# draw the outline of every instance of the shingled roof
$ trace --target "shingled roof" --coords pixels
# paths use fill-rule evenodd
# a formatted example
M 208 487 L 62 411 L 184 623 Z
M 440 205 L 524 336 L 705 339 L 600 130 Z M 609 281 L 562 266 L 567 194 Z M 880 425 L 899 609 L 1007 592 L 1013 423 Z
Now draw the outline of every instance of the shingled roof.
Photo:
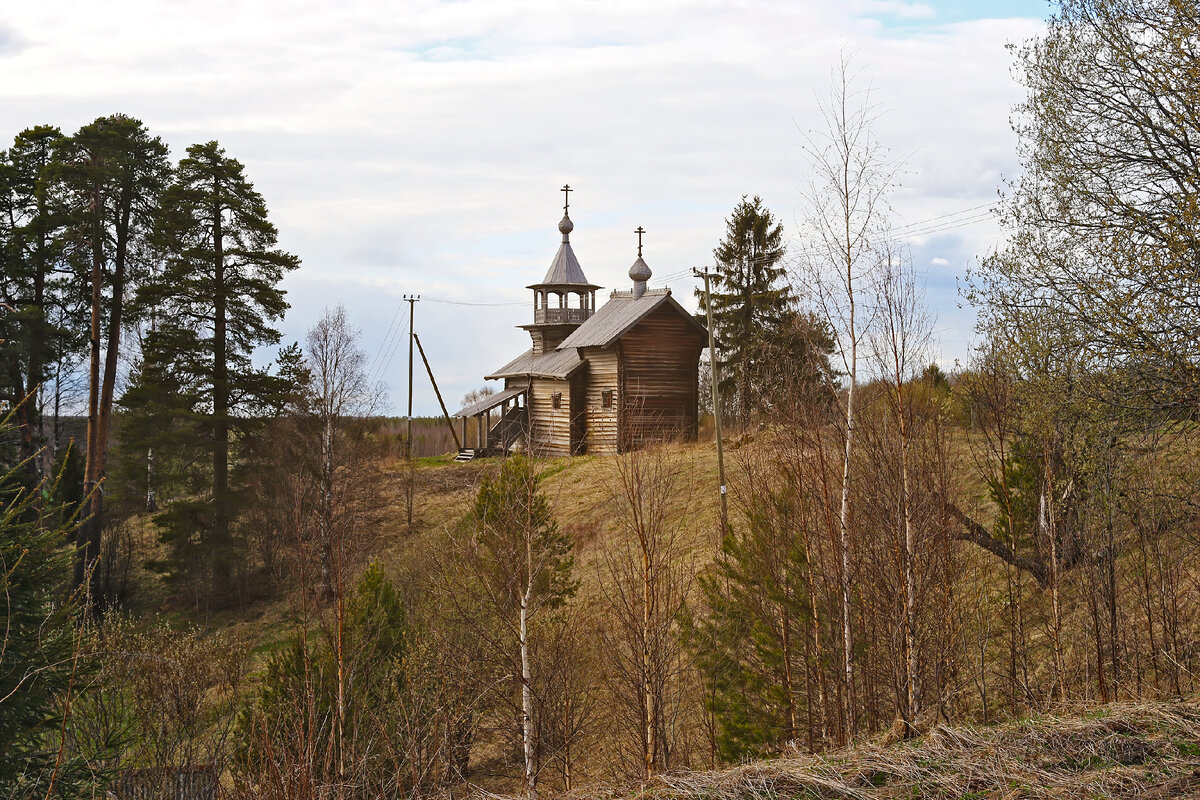
M 645 317 L 663 305 L 670 305 L 684 318 L 690 322 L 701 335 L 707 335 L 707 330 L 673 299 L 669 289 L 648 290 L 642 297 L 635 298 L 632 292 L 614 292 L 608 302 L 563 341 L 559 349 L 587 347 L 607 347 L 633 328 Z
M 556 254 L 552 263 L 540 285 L 574 285 L 597 288 L 587 280 L 569 242 L 563 242 Z
M 564 379 L 585 363 L 574 348 L 562 348 L 535 356 L 531 348 L 499 369 L 484 378 L 488 380 L 511 377 L 532 377 Z

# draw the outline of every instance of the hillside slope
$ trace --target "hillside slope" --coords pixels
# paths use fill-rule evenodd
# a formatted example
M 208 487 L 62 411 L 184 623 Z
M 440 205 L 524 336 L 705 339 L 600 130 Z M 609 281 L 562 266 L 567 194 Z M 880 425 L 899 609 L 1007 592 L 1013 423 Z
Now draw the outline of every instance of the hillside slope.
M 795 754 L 725 770 L 664 776 L 636 795 L 664 800 L 781 800 L 785 798 L 859 798 L 863 800 L 898 800 L 902 798 L 1091 798 L 1096 800 L 1200 798 L 1200 706 L 1193 701 L 1150 704 L 1115 704 L 1094 708 L 1081 715 L 1045 715 L 991 727 L 938 727 L 919 740 L 890 744 L 868 744 L 819 756 Z M 577 796 L 597 797 L 594 791 Z M 630 796 L 616 791 L 610 797 Z

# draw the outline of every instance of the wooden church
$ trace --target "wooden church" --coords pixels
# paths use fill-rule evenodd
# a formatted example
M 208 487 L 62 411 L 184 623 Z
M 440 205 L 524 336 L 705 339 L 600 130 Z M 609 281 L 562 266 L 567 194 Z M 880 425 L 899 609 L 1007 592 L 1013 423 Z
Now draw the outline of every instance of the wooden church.
M 573 227 L 567 201 L 559 226 L 562 242 L 542 282 L 533 284 L 533 321 L 520 326 L 529 332 L 532 342 L 528 350 L 485 377 L 489 380 L 504 380 L 504 388 L 459 412 L 463 429 L 464 459 L 475 455 L 498 454 L 520 446 L 542 457 L 581 454 L 612 454 L 671 439 L 695 440 L 698 420 L 698 361 L 708 333 L 671 295 L 670 289 L 649 289 L 651 270 L 643 259 L 640 227 L 637 257 L 628 273 L 633 286 L 612 292 L 602 308 L 595 307 L 598 287 L 587 280 L 569 240 Z M 475 442 L 467 443 L 467 419 L 475 419 Z M 570 186 L 563 186 L 564 195 L 569 198 Z

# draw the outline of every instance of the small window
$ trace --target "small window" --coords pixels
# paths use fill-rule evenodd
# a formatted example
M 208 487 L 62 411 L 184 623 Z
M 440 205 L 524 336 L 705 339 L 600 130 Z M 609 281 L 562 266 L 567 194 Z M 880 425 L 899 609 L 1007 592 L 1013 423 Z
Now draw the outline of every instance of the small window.
M 602 407 L 605 409 L 611 409 L 613 406 L 613 392 L 612 388 L 607 390 L 603 390 L 602 395 Z
M 561 406 L 562 396 L 562 392 L 556 392 L 552 394 L 552 405 L 554 409 L 559 409 Z

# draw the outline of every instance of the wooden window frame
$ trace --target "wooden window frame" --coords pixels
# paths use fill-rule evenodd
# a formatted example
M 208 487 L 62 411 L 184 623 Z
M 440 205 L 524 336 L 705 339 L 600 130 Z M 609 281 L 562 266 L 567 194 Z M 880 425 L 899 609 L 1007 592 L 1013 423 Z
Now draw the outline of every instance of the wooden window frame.
M 606 389 L 602 391 L 602 409 L 613 409 L 613 401 L 614 389 Z
M 552 406 L 555 410 L 561 408 L 562 396 L 562 392 L 554 392 L 551 396 Z

